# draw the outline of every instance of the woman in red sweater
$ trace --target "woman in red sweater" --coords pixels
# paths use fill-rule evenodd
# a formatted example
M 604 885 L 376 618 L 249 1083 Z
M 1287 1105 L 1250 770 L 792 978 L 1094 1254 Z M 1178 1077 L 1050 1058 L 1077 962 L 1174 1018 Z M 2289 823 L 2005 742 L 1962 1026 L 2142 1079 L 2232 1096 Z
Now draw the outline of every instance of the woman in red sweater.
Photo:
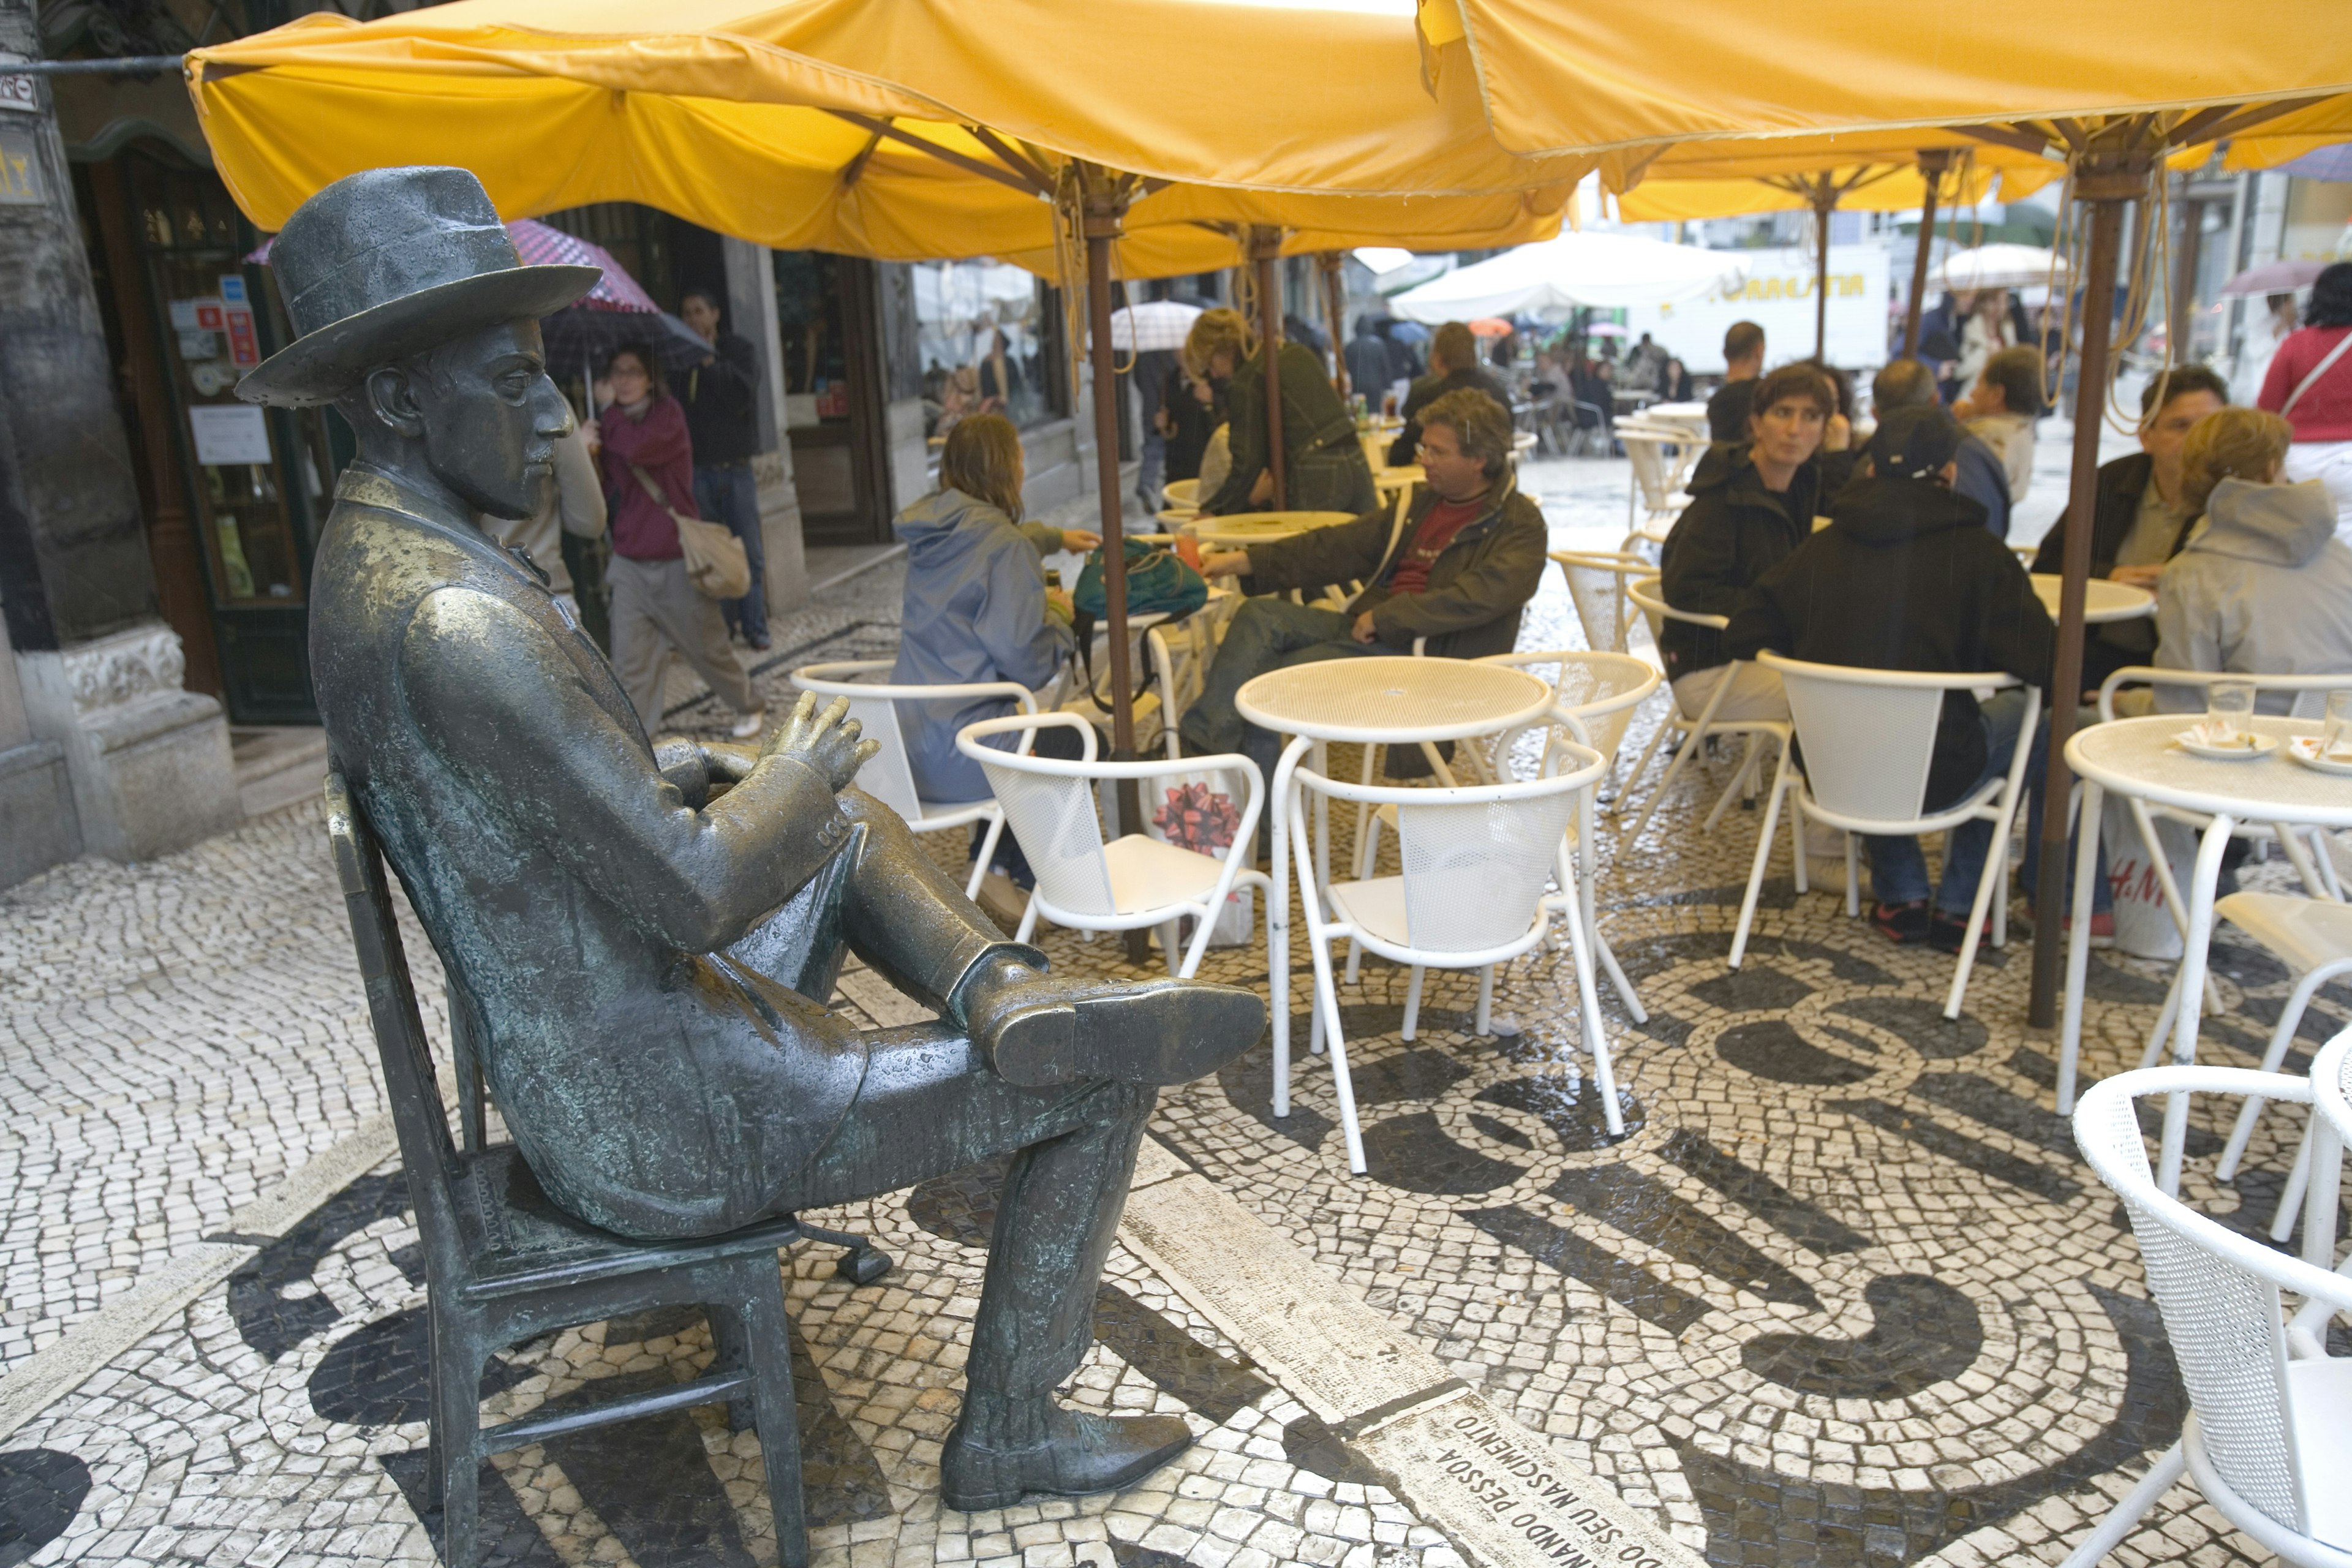
M 2337 537 L 2352 544 L 2352 261 L 2327 266 L 2315 280 L 2302 327 L 2286 337 L 2277 349 L 2257 401 L 2259 408 L 2284 415 L 2295 433 L 2285 461 L 2285 477 L 2291 483 L 2315 479 L 2325 482 L 2337 510 Z
M 730 732 L 740 740 L 760 734 L 766 717 L 754 686 L 734 652 L 718 601 L 704 597 L 688 578 L 674 511 L 698 517 L 693 493 L 691 441 L 683 408 L 663 390 L 657 360 L 649 348 L 630 344 L 614 351 L 604 381 L 598 383 L 600 459 L 609 499 L 613 555 L 607 570 L 613 668 L 649 736 L 660 728 L 665 654 L 673 648 L 739 715 Z

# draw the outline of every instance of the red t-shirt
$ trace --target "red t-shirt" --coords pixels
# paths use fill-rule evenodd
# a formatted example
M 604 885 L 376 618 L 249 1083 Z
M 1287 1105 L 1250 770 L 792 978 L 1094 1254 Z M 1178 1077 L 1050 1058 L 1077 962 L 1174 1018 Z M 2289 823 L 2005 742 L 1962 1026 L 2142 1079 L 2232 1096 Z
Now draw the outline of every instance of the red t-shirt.
M 1485 495 L 1465 502 L 1438 501 L 1423 518 L 1409 543 L 1404 547 L 1387 584 L 1393 595 L 1425 592 L 1432 566 L 1461 530 L 1478 518 L 1485 509 Z

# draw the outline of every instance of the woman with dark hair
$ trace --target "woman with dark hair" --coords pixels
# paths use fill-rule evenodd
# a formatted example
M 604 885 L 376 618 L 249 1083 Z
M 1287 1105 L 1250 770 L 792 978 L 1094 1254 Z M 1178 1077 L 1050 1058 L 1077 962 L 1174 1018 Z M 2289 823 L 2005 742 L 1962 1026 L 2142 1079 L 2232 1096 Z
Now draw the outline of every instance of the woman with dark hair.
M 594 390 L 614 552 L 608 570 L 613 669 L 649 735 L 658 729 L 662 714 L 665 653 L 674 649 L 739 716 L 730 731 L 739 740 L 758 735 L 764 725 L 764 707 L 733 648 L 719 602 L 703 596 L 688 576 L 675 512 L 698 519 L 691 440 L 684 409 L 664 388 L 658 360 L 648 345 L 632 342 L 615 350 Z
M 949 434 L 942 450 L 938 489 L 911 504 L 895 519 L 895 531 L 908 548 L 900 646 L 891 681 L 905 685 L 963 685 L 1008 681 L 1036 690 L 1054 681 L 1074 645 L 1069 595 L 1045 584 L 1041 557 L 1069 544 L 1092 548 L 1096 536 L 1021 523 L 1024 458 L 1017 429 L 1001 414 L 966 416 Z M 898 703 L 899 721 L 917 791 L 923 799 L 951 803 L 987 798 L 992 791 L 982 768 L 955 749 L 955 735 L 964 726 L 1016 710 L 1011 699 L 991 696 Z M 1076 737 L 1062 728 L 1039 734 L 1039 750 Z
M 1758 381 L 1748 409 L 1749 442 L 1711 444 L 1685 487 L 1694 499 L 1678 518 L 1662 550 L 1661 590 L 1668 605 L 1704 615 L 1730 615 L 1759 577 L 1800 546 L 1853 470 L 1853 458 L 1846 450 L 1851 428 L 1839 412 L 1836 378 L 1807 360 L 1780 366 Z M 1727 677 L 1735 682 L 1716 709 L 1718 718 L 1787 720 L 1789 710 L 1779 677 L 1759 665 L 1741 663 L 1734 669 L 1720 630 L 1683 621 L 1667 621 L 1658 641 L 1664 668 L 1683 712 L 1699 713 Z
M 2294 428 L 2294 441 L 2287 455 L 2284 474 L 2289 481 L 2321 479 L 2336 504 L 2338 537 L 2352 542 L 2352 262 L 2338 262 L 2325 268 L 2314 282 L 2303 325 L 2278 346 L 2257 401 L 2259 408 L 2282 415 Z

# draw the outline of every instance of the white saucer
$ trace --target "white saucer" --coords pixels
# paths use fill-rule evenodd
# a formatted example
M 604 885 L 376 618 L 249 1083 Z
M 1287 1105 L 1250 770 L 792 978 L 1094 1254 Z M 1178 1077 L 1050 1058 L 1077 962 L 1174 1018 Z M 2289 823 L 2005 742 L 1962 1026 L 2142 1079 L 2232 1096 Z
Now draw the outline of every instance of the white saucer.
M 2174 743 L 2185 751 L 2204 759 L 2225 762 L 2244 762 L 2268 756 L 2277 750 L 2279 742 L 2276 739 L 2250 733 L 2251 744 L 2242 746 L 2218 746 L 2203 742 L 2193 730 L 2177 733 L 2172 737 Z
M 2289 742 L 2288 754 L 2300 763 L 2321 773 L 2341 776 L 2352 776 L 2352 760 L 2328 760 L 2318 755 L 2319 737 L 2299 736 Z

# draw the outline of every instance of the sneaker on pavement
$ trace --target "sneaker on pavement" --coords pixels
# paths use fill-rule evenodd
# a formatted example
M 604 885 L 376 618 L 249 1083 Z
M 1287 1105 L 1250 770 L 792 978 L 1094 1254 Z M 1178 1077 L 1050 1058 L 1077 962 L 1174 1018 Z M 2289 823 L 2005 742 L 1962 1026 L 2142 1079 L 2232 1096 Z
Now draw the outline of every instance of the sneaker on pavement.
M 1901 904 L 1879 903 L 1874 906 L 1869 918 L 1874 928 L 1897 944 L 1924 941 L 1929 936 L 1930 916 L 1927 900 L 1921 900 Z
M 764 709 L 740 716 L 730 730 L 730 735 L 737 740 L 746 740 L 758 736 L 765 727 L 766 714 Z
M 1968 927 L 1967 913 L 1948 914 L 1939 910 L 1932 913 L 1928 933 L 1929 944 L 1938 951 L 1957 954 L 1962 950 Z M 1980 945 L 1990 941 L 1990 917 L 1989 913 L 1980 932 Z

